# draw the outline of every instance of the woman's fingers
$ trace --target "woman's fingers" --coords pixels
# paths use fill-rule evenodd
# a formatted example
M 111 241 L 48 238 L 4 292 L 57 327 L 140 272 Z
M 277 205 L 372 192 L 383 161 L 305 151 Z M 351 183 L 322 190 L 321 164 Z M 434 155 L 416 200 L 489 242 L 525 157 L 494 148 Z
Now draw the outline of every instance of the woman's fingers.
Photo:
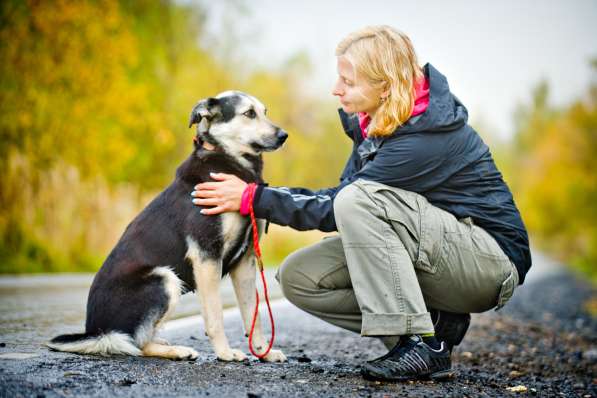
M 217 206 L 217 207 L 202 209 L 201 212 L 202 214 L 207 215 L 214 215 L 222 213 L 227 211 L 227 209 L 223 206 Z
M 233 177 L 234 177 L 234 175 L 222 173 L 210 173 L 210 177 L 216 180 L 220 180 L 220 181 L 229 179 Z
M 217 191 L 213 190 L 196 190 L 191 193 L 191 197 L 198 198 L 213 198 L 218 197 L 220 196 Z
M 194 189 L 196 190 L 207 189 L 211 190 L 212 189 L 216 189 L 219 187 L 219 183 L 222 181 L 229 180 L 235 178 L 236 176 L 230 174 L 220 173 L 210 173 L 210 177 L 218 181 L 216 182 L 207 182 L 201 183 L 195 186 Z
M 217 206 L 221 204 L 221 199 L 213 198 L 205 198 L 207 199 L 201 198 L 197 198 L 192 201 L 195 205 L 206 206 Z
M 204 182 L 196 185 L 191 195 L 193 204 L 200 206 L 215 206 L 208 209 L 202 209 L 202 214 L 211 215 L 231 211 L 235 211 L 239 210 L 243 192 L 247 183 L 240 179 L 235 175 L 220 173 L 211 173 L 211 176 L 215 181 Z
M 218 188 L 220 183 L 218 182 L 206 182 L 196 185 L 194 188 L 195 191 L 204 190 L 213 190 Z

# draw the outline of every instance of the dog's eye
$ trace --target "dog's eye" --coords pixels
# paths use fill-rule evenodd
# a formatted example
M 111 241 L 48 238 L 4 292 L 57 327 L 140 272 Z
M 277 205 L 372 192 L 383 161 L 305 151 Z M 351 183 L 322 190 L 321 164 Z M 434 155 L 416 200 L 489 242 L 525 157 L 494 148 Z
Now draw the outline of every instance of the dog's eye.
M 247 117 L 252 119 L 256 117 L 257 116 L 255 111 L 253 109 L 249 109 L 249 110 L 243 113 L 243 115 Z

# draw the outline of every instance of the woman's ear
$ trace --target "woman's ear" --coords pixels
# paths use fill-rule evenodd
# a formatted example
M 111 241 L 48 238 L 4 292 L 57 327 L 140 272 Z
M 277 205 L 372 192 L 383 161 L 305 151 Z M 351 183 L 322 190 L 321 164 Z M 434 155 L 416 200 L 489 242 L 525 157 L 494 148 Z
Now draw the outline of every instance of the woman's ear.
M 384 82 L 383 82 L 381 87 L 382 89 L 382 91 L 380 95 L 380 99 L 383 99 L 384 101 L 389 97 L 391 93 L 390 84 L 386 81 Z

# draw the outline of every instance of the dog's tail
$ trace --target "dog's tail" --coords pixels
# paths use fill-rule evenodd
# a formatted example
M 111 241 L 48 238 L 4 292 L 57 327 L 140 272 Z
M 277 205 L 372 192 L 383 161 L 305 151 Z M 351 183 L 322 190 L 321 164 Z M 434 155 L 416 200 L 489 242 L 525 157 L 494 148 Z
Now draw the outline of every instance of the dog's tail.
M 49 342 L 44 344 L 52 350 L 60 351 L 84 354 L 93 354 L 105 356 L 114 355 L 124 355 L 139 356 L 143 353 L 137 346 L 131 336 L 127 334 L 119 332 L 111 332 L 104 334 L 96 335 L 85 333 L 61 335 L 54 338 Z

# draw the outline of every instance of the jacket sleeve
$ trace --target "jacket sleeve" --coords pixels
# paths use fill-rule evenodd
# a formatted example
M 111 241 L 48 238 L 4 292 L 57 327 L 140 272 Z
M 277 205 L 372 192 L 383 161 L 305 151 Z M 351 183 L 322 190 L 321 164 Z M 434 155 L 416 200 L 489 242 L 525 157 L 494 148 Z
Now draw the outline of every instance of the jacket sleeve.
M 361 170 L 351 173 L 343 173 L 344 178 L 337 187 L 314 191 L 302 188 L 268 187 L 260 186 L 254 202 L 255 213 L 257 217 L 266 219 L 276 224 L 288 226 L 298 230 L 318 229 L 325 232 L 337 230 L 333 210 L 333 202 L 336 195 L 342 188 L 358 179 L 363 179 L 377 182 L 394 187 L 420 193 L 430 190 L 448 178 L 455 168 L 446 166 L 445 155 L 441 156 L 445 148 L 426 146 L 424 153 L 417 153 L 416 148 L 421 148 L 412 140 L 405 140 L 393 139 L 386 142 L 365 165 Z M 450 162 L 459 162 L 458 158 L 448 160 Z M 352 167 L 350 159 L 346 167 Z
M 278 225 L 289 226 L 298 230 L 309 230 L 316 229 L 326 232 L 337 231 L 333 211 L 333 200 L 337 192 L 346 184 L 347 177 L 355 173 L 355 151 L 353 151 L 346 164 L 340 178 L 340 186 L 314 191 L 304 188 L 270 187 L 259 185 L 255 194 L 254 203 L 254 209 L 256 217 L 265 219 Z
M 262 218 L 279 225 L 288 226 L 298 230 L 305 230 L 318 229 L 325 232 L 336 231 L 336 226 L 333 214 L 333 199 L 339 187 L 313 191 L 303 188 L 271 187 L 260 185 L 257 190 L 254 201 L 254 209 L 256 218 Z

